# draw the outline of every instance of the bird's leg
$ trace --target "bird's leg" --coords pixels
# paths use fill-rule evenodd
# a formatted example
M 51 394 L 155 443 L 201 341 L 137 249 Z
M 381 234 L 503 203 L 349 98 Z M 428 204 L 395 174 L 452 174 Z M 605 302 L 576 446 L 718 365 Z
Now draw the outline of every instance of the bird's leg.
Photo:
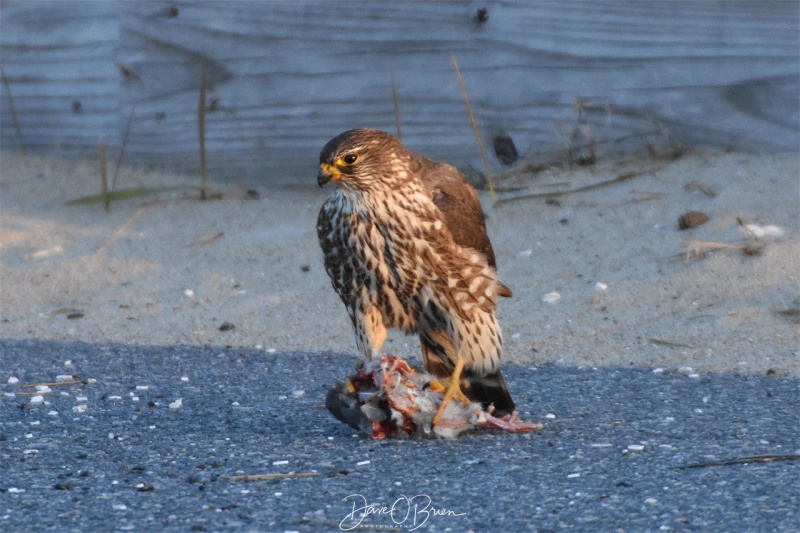
M 382 316 L 378 308 L 374 305 L 370 305 L 364 310 L 357 310 L 353 311 L 353 324 L 355 329 L 357 346 L 362 355 L 365 360 L 373 360 L 381 358 L 381 349 L 387 337 L 387 329 L 383 321 Z
M 454 399 L 460 400 L 464 406 L 470 405 L 470 401 L 461 390 L 460 383 L 460 378 L 464 365 L 464 359 L 458 355 L 456 365 L 451 375 L 440 406 L 433 420 L 433 426 L 438 424 L 444 412 L 447 405 Z

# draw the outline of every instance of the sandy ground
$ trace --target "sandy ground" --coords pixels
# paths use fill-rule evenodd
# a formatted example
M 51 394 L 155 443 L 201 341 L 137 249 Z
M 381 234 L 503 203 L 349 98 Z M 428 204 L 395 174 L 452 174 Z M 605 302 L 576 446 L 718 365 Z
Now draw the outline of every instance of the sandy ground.
M 491 206 L 488 195 L 483 196 L 502 281 L 514 290 L 514 298 L 502 300 L 498 314 L 506 337 L 506 362 L 549 362 L 577 366 L 638 366 L 685 372 L 714 371 L 800 376 L 800 329 L 797 322 L 800 291 L 800 162 L 796 153 L 771 155 L 695 153 L 670 162 L 641 158 L 569 170 L 552 169 L 533 177 L 505 181 L 523 182 L 538 192 L 572 189 L 611 179 L 628 172 L 643 172 L 616 184 L 551 198 L 520 199 Z M 314 176 L 298 177 L 297 189 L 257 188 L 258 199 L 236 184 L 214 183 L 212 187 L 222 198 L 201 202 L 195 193 L 173 192 L 113 204 L 109 214 L 99 205 L 66 206 L 67 200 L 99 192 L 98 163 L 4 153 L 0 158 L 0 328 L 1 337 L 165 345 L 177 344 L 258 347 L 271 352 L 320 351 L 356 353 L 348 318 L 325 274 L 315 232 L 316 213 L 331 189 L 316 189 Z M 122 168 L 118 187 L 197 185 L 197 179 L 155 170 Z M 384 350 L 418 359 L 418 345 L 412 337 L 392 335 Z M 676 219 L 690 208 L 706 212 L 711 220 L 693 230 L 679 231 Z M 784 235 L 756 238 L 745 234 L 736 217 L 751 225 L 780 227 Z M 703 253 L 693 255 L 689 240 L 731 244 L 730 248 L 701 246 Z M 542 300 L 551 291 L 561 296 L 555 304 Z M 758 253 L 743 253 L 742 244 Z M 220 330 L 226 321 L 235 327 Z

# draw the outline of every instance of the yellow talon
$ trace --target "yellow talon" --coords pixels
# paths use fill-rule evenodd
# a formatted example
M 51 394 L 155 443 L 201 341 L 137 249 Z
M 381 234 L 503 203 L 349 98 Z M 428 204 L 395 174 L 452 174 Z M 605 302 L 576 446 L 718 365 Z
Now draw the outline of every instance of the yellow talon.
M 433 420 L 433 426 L 437 425 L 443 414 L 447 405 L 454 399 L 459 399 L 464 406 L 469 406 L 470 401 L 461 390 L 460 385 L 460 376 L 464 366 L 464 362 L 462 358 L 458 356 L 456 366 L 450 378 L 441 404 Z M 436 381 L 440 388 L 442 384 Z
M 428 387 L 429 387 L 431 391 L 442 394 L 446 392 L 446 388 L 440 381 L 436 380 L 433 380 L 428 383 Z

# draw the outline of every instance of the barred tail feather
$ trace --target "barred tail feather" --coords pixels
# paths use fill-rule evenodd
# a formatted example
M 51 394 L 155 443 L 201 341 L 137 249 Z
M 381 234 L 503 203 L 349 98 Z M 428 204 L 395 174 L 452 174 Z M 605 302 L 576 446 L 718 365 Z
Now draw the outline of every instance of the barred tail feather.
M 461 387 L 464 393 L 473 401 L 481 403 L 485 410 L 491 405 L 494 405 L 493 415 L 499 417 L 511 414 L 515 409 L 515 405 L 512 399 L 500 370 L 497 370 L 491 373 L 483 375 L 476 373 L 471 369 L 466 369 L 462 377 Z

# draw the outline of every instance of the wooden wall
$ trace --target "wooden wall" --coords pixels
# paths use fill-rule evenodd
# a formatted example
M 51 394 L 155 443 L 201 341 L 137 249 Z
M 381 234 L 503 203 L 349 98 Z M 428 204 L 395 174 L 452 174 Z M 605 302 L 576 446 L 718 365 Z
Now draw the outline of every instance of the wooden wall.
M 319 148 L 332 136 L 351 127 L 369 126 L 395 131 L 391 76 L 398 91 L 404 142 L 417 151 L 461 165 L 481 165 L 448 54 L 455 54 L 463 72 L 482 135 L 488 143 L 501 130 L 511 135 L 520 151 L 531 149 L 539 163 L 565 142 L 580 120 L 589 124 L 597 140 L 628 138 L 630 142 L 602 144 L 603 150 L 637 147 L 641 134 L 654 131 L 654 119 L 680 142 L 744 149 L 798 149 L 798 95 L 800 91 L 800 2 L 735 0 L 656 1 L 574 0 L 437 1 L 302 0 L 273 2 L 242 1 L 2 0 L 0 7 L 0 63 L 4 77 L 0 97 L 0 141 L 4 150 L 24 145 L 27 150 L 72 155 L 93 155 L 98 139 L 119 148 L 131 118 L 125 160 L 135 163 L 163 163 L 187 171 L 197 170 L 197 114 L 200 71 L 205 66 L 209 85 L 206 137 L 211 178 L 278 184 L 313 183 Z M 476 12 L 484 5 L 489 19 L 478 22 Z M 11 100 L 19 121 L 12 119 Z

